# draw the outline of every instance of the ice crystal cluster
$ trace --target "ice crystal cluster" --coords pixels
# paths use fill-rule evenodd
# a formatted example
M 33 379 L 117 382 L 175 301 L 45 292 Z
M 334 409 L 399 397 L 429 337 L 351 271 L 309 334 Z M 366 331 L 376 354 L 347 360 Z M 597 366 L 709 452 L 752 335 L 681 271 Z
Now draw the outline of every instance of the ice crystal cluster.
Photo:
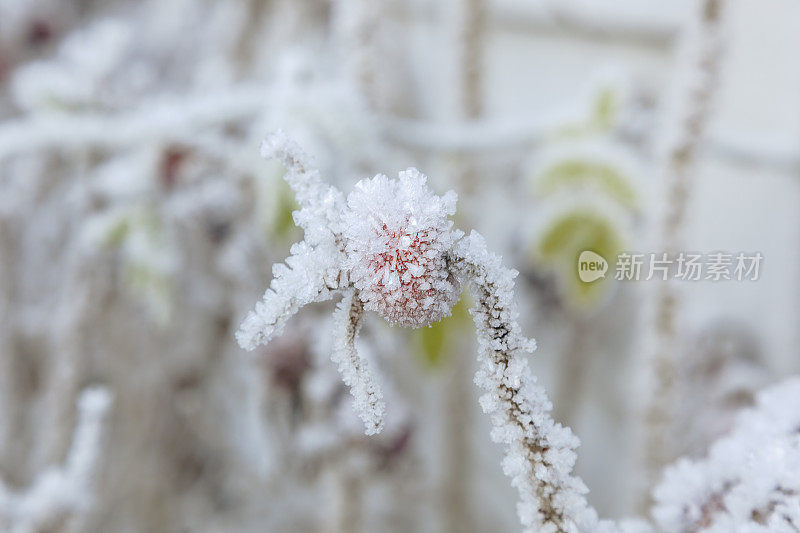
M 537 385 L 524 355 L 535 350 L 535 342 L 522 336 L 513 299 L 513 282 L 516 272 L 502 267 L 500 257 L 488 252 L 482 237 L 474 231 L 466 238 L 447 218 L 455 212 L 455 193 L 438 197 L 426 186 L 426 177 L 413 168 L 401 173 L 396 181 L 381 175 L 359 182 L 345 203 L 342 193 L 325 183 L 299 147 L 279 132 L 268 137 L 262 148 L 262 156 L 279 158 L 287 168 L 286 179 L 296 194 L 301 207 L 294 219 L 306 232 L 306 241 L 294 245 L 285 265 L 274 267 L 274 279 L 263 298 L 242 323 L 236 338 L 246 350 L 266 343 L 280 332 L 289 317 L 306 304 L 326 300 L 341 292 L 343 297 L 334 314 L 335 332 L 332 358 L 354 397 L 356 410 L 370 434 L 381 432 L 385 407 L 381 390 L 367 360 L 359 355 L 355 345 L 365 310 L 374 310 L 391 323 L 421 328 L 447 315 L 457 299 L 461 284 L 470 284 L 476 304 L 472 312 L 479 337 L 479 368 L 474 381 L 486 392 L 481 399 L 482 408 L 492 416 L 492 440 L 505 445 L 504 470 L 520 493 L 519 516 L 526 531 L 599 531 L 607 527 L 585 501 L 586 486 L 572 474 L 579 442 L 569 429 L 555 423 L 549 413 L 551 405 L 543 388 Z

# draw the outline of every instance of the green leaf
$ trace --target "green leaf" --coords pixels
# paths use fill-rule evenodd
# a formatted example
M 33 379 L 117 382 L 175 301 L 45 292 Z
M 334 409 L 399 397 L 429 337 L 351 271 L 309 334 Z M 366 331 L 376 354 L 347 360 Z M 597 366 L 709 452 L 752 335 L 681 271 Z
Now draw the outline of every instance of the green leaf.
M 471 317 L 468 310 L 472 302 L 465 289 L 459 302 L 454 305 L 451 316 L 443 319 L 425 328 L 420 328 L 414 332 L 417 351 L 424 366 L 429 369 L 439 368 L 449 360 L 457 349 L 459 341 L 470 328 L 471 324 Z
M 598 94 L 594 103 L 592 117 L 592 122 L 598 130 L 607 130 L 611 129 L 616 121 L 621 107 L 618 96 L 613 87 L 604 87 Z
M 537 192 L 542 195 L 548 195 L 563 187 L 583 187 L 595 185 L 622 205 L 631 209 L 636 209 L 638 202 L 637 193 L 630 183 L 630 179 L 621 171 L 609 163 L 587 159 L 576 158 L 563 160 L 547 168 L 541 173 L 537 182 Z
M 121 246 L 129 234 L 130 232 L 130 224 L 128 218 L 122 217 L 115 222 L 108 230 L 103 241 L 106 246 L 112 248 L 117 248 Z
M 299 205 L 296 201 L 293 193 L 290 187 L 283 179 L 279 179 L 276 189 L 277 200 L 275 206 L 275 210 L 272 223 L 272 231 L 273 235 L 283 240 L 288 240 L 293 237 L 297 229 L 293 217 L 293 212 L 299 209 Z
M 622 240 L 618 230 L 611 220 L 600 213 L 589 210 L 573 210 L 556 219 L 542 234 L 534 247 L 536 260 L 555 270 L 567 301 L 578 307 L 592 306 L 600 302 L 610 287 L 613 276 L 607 274 L 605 278 L 590 282 L 584 282 L 579 278 L 577 266 L 580 253 L 586 250 L 590 250 L 605 258 L 609 265 L 609 271 L 613 272 L 616 257 L 622 250 Z

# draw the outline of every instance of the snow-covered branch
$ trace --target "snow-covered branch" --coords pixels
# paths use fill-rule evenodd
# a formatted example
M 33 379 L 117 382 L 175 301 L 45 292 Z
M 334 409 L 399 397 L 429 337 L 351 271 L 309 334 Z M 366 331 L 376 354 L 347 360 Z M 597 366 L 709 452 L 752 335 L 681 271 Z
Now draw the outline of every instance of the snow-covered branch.
M 3 530 L 15 533 L 32 533 L 54 527 L 63 521 L 89 510 L 94 499 L 95 479 L 101 458 L 107 416 L 112 402 L 112 394 L 101 386 L 84 390 L 78 401 L 78 419 L 69 453 L 63 466 L 48 468 L 38 475 L 31 487 L 19 493 L 0 484 L 0 524 Z
M 180 99 L 164 98 L 141 105 L 139 109 L 114 113 L 85 112 L 67 115 L 47 115 L 13 120 L 0 125 L 0 157 L 21 153 L 31 153 L 41 150 L 53 150 L 68 151 L 87 147 L 100 148 L 116 148 L 128 146 L 146 140 L 161 138 L 171 139 L 196 133 L 198 129 L 210 126 L 218 126 L 248 117 L 258 112 L 263 107 L 265 88 L 258 86 L 240 86 L 224 92 L 184 97 Z
M 462 281 L 470 284 L 475 302 L 472 312 L 478 335 L 480 365 L 475 377 L 475 383 L 485 391 L 480 400 L 482 408 L 493 420 L 492 440 L 505 445 L 503 468 L 520 494 L 518 512 L 525 531 L 598 531 L 597 516 L 584 497 L 588 490 L 582 481 L 571 473 L 577 458 L 575 451 L 580 443 L 569 429 L 554 422 L 550 414 L 552 406 L 544 390 L 532 375 L 525 354 L 536 349 L 535 341 L 522 336 L 513 299 L 513 280 L 517 273 L 502 266 L 500 258 L 487 251 L 483 238 L 474 231 L 456 245 L 451 257 L 452 266 Z
M 368 362 L 358 354 L 355 343 L 363 320 L 363 304 L 354 291 L 350 290 L 345 293 L 334 314 L 335 337 L 331 359 L 336 364 L 345 384 L 349 386 L 355 402 L 354 407 L 356 411 L 365 424 L 367 435 L 380 433 L 383 428 L 383 422 L 385 406 L 383 399 L 383 394 L 377 381 L 373 375 Z
M 280 334 L 287 320 L 304 306 L 314 302 L 321 302 L 330 299 L 340 287 L 340 274 L 332 250 L 324 248 L 318 249 L 313 248 L 304 242 L 293 245 L 285 264 L 278 264 L 273 267 L 273 279 L 262 299 L 246 317 L 236 334 L 237 341 L 245 349 L 252 350 L 260 344 L 266 344 L 275 336 Z
M 654 490 L 655 503 L 652 512 L 655 523 L 663 532 L 684 531 L 721 532 L 736 531 L 763 532 L 800 532 L 800 409 L 800 379 L 793 378 L 759 393 L 756 407 L 741 414 L 732 433 L 716 442 L 711 448 L 706 458 L 698 460 L 683 459 L 666 469 L 662 481 Z

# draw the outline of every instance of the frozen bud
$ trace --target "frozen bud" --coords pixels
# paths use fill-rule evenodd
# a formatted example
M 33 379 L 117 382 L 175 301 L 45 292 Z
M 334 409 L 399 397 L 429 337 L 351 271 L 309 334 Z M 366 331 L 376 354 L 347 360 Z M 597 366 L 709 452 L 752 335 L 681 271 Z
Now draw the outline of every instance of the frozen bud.
M 344 233 L 350 279 L 359 292 L 366 309 L 375 311 L 391 323 L 409 327 L 425 326 L 449 315 L 452 306 L 460 296 L 460 286 L 448 269 L 447 253 L 462 233 L 452 229 L 453 223 L 447 217 L 455 213 L 456 195 L 451 191 L 441 197 L 434 194 L 426 184 L 427 178 L 413 167 L 399 174 L 396 180 L 381 175 L 360 181 L 347 199 L 348 209 L 344 219 Z

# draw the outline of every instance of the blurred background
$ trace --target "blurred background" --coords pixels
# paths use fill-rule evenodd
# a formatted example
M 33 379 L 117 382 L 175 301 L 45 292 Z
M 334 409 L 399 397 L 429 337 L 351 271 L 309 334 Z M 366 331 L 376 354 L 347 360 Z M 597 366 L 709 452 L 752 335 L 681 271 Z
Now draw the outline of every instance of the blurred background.
M 800 319 L 800 63 L 796 59 L 800 4 L 789 0 L 593 0 L 0 0 L 0 531 L 116 532 L 517 531 L 516 493 L 505 477 L 472 381 L 476 349 L 467 300 L 456 306 L 452 317 L 419 332 L 391 327 L 372 315 L 361 334 L 360 349 L 378 364 L 387 390 L 388 418 L 384 434 L 367 438 L 330 359 L 330 303 L 306 308 L 271 345 L 247 354 L 238 347 L 232 334 L 267 287 L 274 264 L 303 236 L 291 221 L 295 205 L 279 164 L 259 158 L 259 141 L 280 127 L 313 155 L 325 179 L 347 191 L 361 178 L 418 167 L 439 195 L 452 188 L 460 195 L 456 226 L 476 230 L 516 270 L 522 328 L 540 344 L 530 363 L 553 399 L 555 420 L 571 426 L 582 442 L 577 468 L 601 517 L 615 518 L 646 513 L 647 491 L 662 467 L 680 456 L 700 457 L 758 390 L 800 370 L 797 348 Z M 762 254 L 757 280 L 646 281 L 616 280 L 614 259 L 620 252 L 701 254 Z M 578 253 L 592 249 L 611 263 L 606 278 L 585 284 L 576 274 Z

